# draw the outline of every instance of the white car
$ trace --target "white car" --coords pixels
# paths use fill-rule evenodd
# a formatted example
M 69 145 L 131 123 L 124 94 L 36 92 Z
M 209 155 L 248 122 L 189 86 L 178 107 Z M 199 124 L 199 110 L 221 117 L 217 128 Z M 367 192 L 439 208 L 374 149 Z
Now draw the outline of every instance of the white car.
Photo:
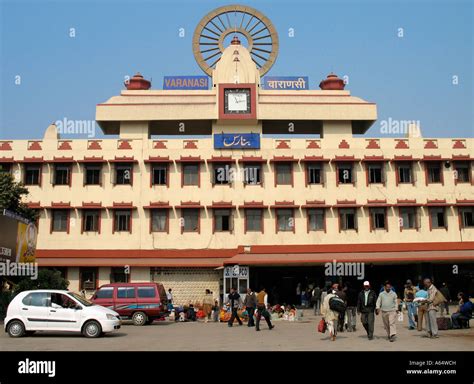
M 85 336 L 91 338 L 98 337 L 105 333 L 120 329 L 121 323 L 119 314 L 112 310 L 92 303 L 76 293 L 63 290 L 32 290 L 19 293 L 8 306 L 7 315 L 4 321 L 5 331 L 12 337 L 19 337 L 31 334 L 37 331 L 57 331 L 80 332 Z

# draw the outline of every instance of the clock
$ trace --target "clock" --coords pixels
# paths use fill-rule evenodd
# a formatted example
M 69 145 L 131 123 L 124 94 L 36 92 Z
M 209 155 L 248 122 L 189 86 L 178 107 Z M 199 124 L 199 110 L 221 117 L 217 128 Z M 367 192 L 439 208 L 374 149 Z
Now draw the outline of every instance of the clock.
M 242 88 L 229 88 L 224 90 L 224 112 L 227 114 L 248 114 L 251 112 L 250 101 L 251 98 L 250 89 Z
M 256 88 L 255 84 L 231 84 L 219 84 L 219 119 L 249 119 L 256 120 Z

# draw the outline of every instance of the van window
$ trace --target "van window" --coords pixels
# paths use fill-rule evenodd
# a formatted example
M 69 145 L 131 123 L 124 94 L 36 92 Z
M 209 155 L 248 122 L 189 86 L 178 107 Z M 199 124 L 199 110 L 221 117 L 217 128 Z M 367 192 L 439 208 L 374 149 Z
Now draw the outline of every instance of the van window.
M 26 296 L 25 297 L 22 301 L 23 304 L 28 306 L 47 307 L 49 306 L 49 293 L 45 292 L 34 292 L 36 293 L 31 293 Z
M 138 297 L 141 298 L 152 298 L 156 297 L 156 292 L 154 287 L 138 287 Z
M 135 298 L 135 288 L 133 287 L 118 287 L 117 296 L 119 298 Z
M 106 287 L 99 289 L 96 294 L 96 298 L 99 299 L 108 299 L 113 297 L 113 287 Z

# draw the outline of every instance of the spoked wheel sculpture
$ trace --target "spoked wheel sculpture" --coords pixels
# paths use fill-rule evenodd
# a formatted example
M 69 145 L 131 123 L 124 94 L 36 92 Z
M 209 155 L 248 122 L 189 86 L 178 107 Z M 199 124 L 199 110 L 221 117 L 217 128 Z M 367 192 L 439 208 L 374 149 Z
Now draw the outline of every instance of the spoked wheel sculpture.
M 268 72 L 274 63 L 277 57 L 279 45 L 277 32 L 270 20 L 256 9 L 247 6 L 235 5 L 230 5 L 215 9 L 209 13 L 200 21 L 195 30 L 193 37 L 193 52 L 196 60 L 204 72 L 210 76 L 212 75 L 212 71 L 220 59 L 225 48 L 224 41 L 230 34 L 244 36 L 247 43 L 247 48 L 250 53 L 253 60 L 256 64 L 261 76 Z

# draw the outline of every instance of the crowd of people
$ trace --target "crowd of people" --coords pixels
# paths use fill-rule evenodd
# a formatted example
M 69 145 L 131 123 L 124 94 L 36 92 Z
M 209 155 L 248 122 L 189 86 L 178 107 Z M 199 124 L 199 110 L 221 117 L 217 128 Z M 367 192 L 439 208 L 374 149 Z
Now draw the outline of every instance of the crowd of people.
M 335 283 L 327 283 L 323 288 L 316 286 L 303 290 L 300 283 L 296 289 L 297 299 L 301 298 L 300 305 L 304 307 L 313 306 L 314 316 L 322 315 L 323 329 L 328 331 L 331 340 L 336 340 L 337 332 L 356 332 L 358 315 L 369 340 L 374 340 L 374 326 L 377 315 L 381 318 L 387 338 L 391 342 L 395 342 L 397 335 L 397 323 L 403 322 L 403 309 L 405 309 L 409 330 L 426 331 L 426 337 L 438 339 L 438 321 L 444 326 L 443 322 L 449 320 L 444 314 L 449 316 L 450 290 L 445 282 L 438 290 L 430 278 L 426 278 L 418 285 L 414 285 L 411 280 L 407 280 L 400 298 L 391 282 L 387 281 L 380 287 L 378 292 L 372 288 L 369 281 L 364 281 L 361 291 L 348 282 L 343 284 Z M 231 315 L 226 319 L 228 327 L 232 327 L 236 321 L 241 327 L 244 323 L 238 313 L 244 308 L 248 321 L 247 326 L 259 331 L 262 316 L 270 330 L 275 327 L 272 323 L 268 295 L 264 286 L 258 292 L 248 289 L 243 298 L 235 288 L 231 288 L 230 293 L 224 297 L 224 305 Z M 451 314 L 451 324 L 454 329 L 468 326 L 473 313 L 474 305 L 465 293 L 460 292 L 457 296 L 458 301 L 457 310 Z M 202 311 L 205 323 L 210 320 L 219 321 L 220 306 L 218 301 L 210 290 L 206 289 L 202 302 Z M 183 315 L 187 320 L 196 321 L 196 312 L 190 304 Z M 173 299 L 172 290 L 169 288 L 167 296 L 171 310 Z
M 435 339 L 439 338 L 438 329 L 438 322 L 441 318 L 444 329 L 448 329 L 449 318 L 443 317 L 444 312 L 449 315 L 450 292 L 445 282 L 438 290 L 430 278 L 425 278 L 420 286 L 415 286 L 411 280 L 407 280 L 401 298 L 397 295 L 396 291 L 389 281 L 385 282 L 378 293 L 372 289 L 369 281 L 363 282 L 363 288 L 358 294 L 348 282 L 343 286 L 337 283 L 323 289 L 316 286 L 313 290 L 312 300 L 315 315 L 321 314 L 332 341 L 336 340 L 337 333 L 345 330 L 351 332 L 356 330 L 356 313 L 360 314 L 362 324 L 369 340 L 373 340 L 375 317 L 380 314 L 387 337 L 390 342 L 396 341 L 397 329 L 397 322 L 403 322 L 403 314 L 402 309 L 406 308 L 408 320 L 408 330 L 414 330 L 423 331 L 423 319 L 425 324 L 426 337 Z M 474 305 L 466 294 L 461 292 L 457 295 L 458 301 L 458 310 L 451 315 L 452 328 L 456 329 L 467 325 L 472 316 Z M 442 317 L 437 317 L 439 312 Z

